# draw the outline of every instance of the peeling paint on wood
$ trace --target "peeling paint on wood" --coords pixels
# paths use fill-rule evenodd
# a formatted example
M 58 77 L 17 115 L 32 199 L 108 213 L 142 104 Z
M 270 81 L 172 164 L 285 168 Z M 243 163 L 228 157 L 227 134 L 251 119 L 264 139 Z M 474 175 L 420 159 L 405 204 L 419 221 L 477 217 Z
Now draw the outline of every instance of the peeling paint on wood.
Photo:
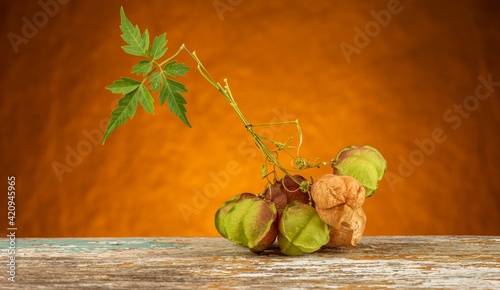
M 99 252 L 117 250 L 140 249 L 168 248 L 171 247 L 186 247 L 183 245 L 177 245 L 170 243 L 168 243 L 161 239 L 142 238 L 128 238 L 106 239 L 103 238 L 99 239 L 36 239 L 32 240 L 28 239 L 24 239 L 18 242 L 18 247 L 23 249 L 26 251 L 61 251 L 66 253 L 75 252 Z
M 291 257 L 280 254 L 278 246 L 274 246 L 260 255 L 253 254 L 247 249 L 220 238 L 105 238 L 83 239 L 18 239 L 16 258 L 16 283 L 8 282 L 5 270 L 0 271 L 0 287 L 14 286 L 28 288 L 40 287 L 59 288 L 99 287 L 136 288 L 253 288 L 258 287 L 307 288 L 318 287 L 331 288 L 356 287 L 413 288 L 450 288 L 500 289 L 500 237 L 458 236 L 401 236 L 395 237 L 364 237 L 362 242 L 355 248 L 326 248 L 314 253 Z M 7 262 L 7 239 L 1 239 L 1 260 Z

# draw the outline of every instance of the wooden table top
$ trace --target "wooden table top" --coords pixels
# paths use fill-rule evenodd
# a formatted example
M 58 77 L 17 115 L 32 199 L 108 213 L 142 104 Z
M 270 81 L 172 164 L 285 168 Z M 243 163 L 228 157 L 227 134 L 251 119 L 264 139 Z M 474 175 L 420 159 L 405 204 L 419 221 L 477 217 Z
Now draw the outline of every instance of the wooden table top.
M 311 288 L 315 287 L 336 288 L 340 287 L 383 288 L 459 288 L 500 289 L 500 236 L 378 236 L 366 238 L 355 248 L 341 248 L 323 249 L 315 253 L 296 256 L 281 255 L 276 245 L 259 255 L 252 254 L 248 249 L 234 244 L 222 238 L 97 238 L 15 239 L 15 282 L 9 281 L 8 263 L 9 259 L 8 240 L 1 238 L 0 288 L 12 287 L 29 288 L 41 287 L 56 288 L 111 288 L 236 288 L 244 287 L 253 288 Z

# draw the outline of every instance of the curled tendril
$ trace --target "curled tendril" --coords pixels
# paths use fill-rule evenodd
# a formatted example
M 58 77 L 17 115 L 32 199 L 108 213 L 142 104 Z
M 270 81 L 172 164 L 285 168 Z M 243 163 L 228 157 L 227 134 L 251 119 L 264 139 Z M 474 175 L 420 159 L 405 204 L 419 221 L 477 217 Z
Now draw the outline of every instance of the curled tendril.
M 300 187 L 292 191 L 293 190 L 288 189 L 283 181 L 283 178 L 281 184 L 283 187 L 283 188 L 289 192 L 295 192 L 301 189 L 300 188 Z
M 309 193 L 310 191 L 310 184 L 306 181 L 302 181 L 304 182 L 301 182 L 299 189 L 304 192 L 305 192 Z
M 309 163 L 305 158 L 299 157 L 297 156 L 292 162 L 292 166 L 294 169 L 301 170 L 307 167 L 308 163 Z

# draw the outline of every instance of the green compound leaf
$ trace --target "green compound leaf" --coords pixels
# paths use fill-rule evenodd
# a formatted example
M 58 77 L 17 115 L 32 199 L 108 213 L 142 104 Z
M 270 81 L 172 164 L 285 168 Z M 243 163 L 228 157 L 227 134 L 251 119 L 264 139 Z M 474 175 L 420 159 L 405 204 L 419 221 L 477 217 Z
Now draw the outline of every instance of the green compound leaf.
M 190 70 L 190 67 L 184 66 L 184 63 L 182 63 L 176 64 L 176 61 L 171 61 L 164 66 L 163 70 L 168 76 L 173 77 L 177 76 L 177 75 L 181 76 L 185 76 L 185 73 Z
M 149 46 L 150 40 L 147 28 L 142 35 L 138 25 L 134 26 L 126 17 L 123 7 L 120 8 L 122 39 L 128 44 L 122 47 L 125 52 L 131 55 L 144 57 L 148 60 L 142 60 L 132 67 L 132 73 L 144 76 L 141 82 L 132 79 L 123 77 L 121 80 L 114 81 L 107 89 L 116 94 L 126 94 L 118 101 L 118 107 L 111 114 L 111 118 L 106 129 L 103 139 L 103 144 L 112 131 L 133 117 L 140 102 L 144 110 L 149 113 L 154 114 L 153 98 L 151 94 L 160 91 L 159 97 L 161 105 L 168 101 L 169 109 L 189 127 L 191 127 L 187 119 L 185 106 L 187 102 L 181 93 L 188 92 L 184 85 L 167 78 L 167 76 L 172 77 L 179 75 L 183 76 L 190 68 L 172 61 L 166 64 L 162 69 L 160 63 L 165 63 L 156 61 L 163 57 L 167 50 L 166 43 L 167 45 L 166 33 L 159 36 L 155 37 L 151 46 Z M 150 90 L 145 84 L 149 77 Z M 172 58 L 181 51 L 182 48 L 176 53 Z M 153 72 L 159 68 L 159 72 Z
M 122 47 L 125 52 L 132 55 L 139 56 L 143 56 L 149 58 L 148 50 L 149 44 L 149 34 L 146 29 L 142 37 L 139 29 L 136 24 L 135 28 L 127 18 L 124 12 L 123 7 L 121 7 L 121 23 L 120 28 L 123 34 L 121 36 L 124 41 L 130 45 L 122 46 Z
M 189 92 L 188 91 L 183 84 L 177 82 L 167 78 L 163 75 L 164 83 L 162 89 L 161 89 L 159 97 L 162 106 L 168 99 L 168 105 L 171 112 L 173 111 L 175 115 L 181 119 L 187 126 L 191 128 L 191 126 L 187 119 L 185 105 L 187 102 L 183 96 L 179 93 Z
M 164 55 L 167 50 L 167 47 L 165 47 L 167 43 L 166 37 L 166 33 L 165 33 L 160 36 L 156 37 L 153 42 L 153 44 L 150 49 L 150 53 L 153 60 L 159 59 L 160 58 Z
M 103 139 L 103 145 L 108 135 L 113 131 L 119 126 L 125 123 L 129 117 L 131 119 L 135 114 L 138 104 L 138 96 L 136 92 L 140 89 L 137 89 L 137 91 L 133 91 L 129 93 L 123 97 L 118 101 L 118 106 L 111 114 L 111 118 L 105 131 Z
M 131 78 L 127 78 L 123 77 L 122 80 L 114 81 L 112 85 L 105 87 L 109 90 L 113 93 L 118 94 L 127 94 L 135 90 L 140 84 L 141 83 Z
M 152 62 L 144 60 L 141 61 L 133 67 L 132 72 L 132 73 L 136 73 L 137 75 L 141 75 L 141 74 L 145 76 L 146 74 L 150 72 L 153 66 Z
M 161 85 L 163 82 L 163 78 L 161 74 L 162 73 L 154 73 L 149 79 L 149 83 L 151 83 L 151 90 L 154 92 L 158 91 L 160 89 Z
M 136 90 L 136 95 L 138 95 L 138 98 L 140 103 L 146 112 L 153 114 L 154 114 L 154 108 L 153 101 L 154 101 L 149 91 L 145 86 L 141 84 L 141 85 L 137 91 Z

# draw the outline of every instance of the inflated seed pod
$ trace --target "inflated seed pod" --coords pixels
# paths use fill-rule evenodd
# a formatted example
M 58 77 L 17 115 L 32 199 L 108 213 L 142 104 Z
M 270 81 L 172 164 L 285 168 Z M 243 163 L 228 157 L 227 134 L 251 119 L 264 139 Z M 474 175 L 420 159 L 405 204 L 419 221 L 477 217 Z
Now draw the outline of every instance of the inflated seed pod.
M 382 178 L 387 168 L 387 162 L 379 151 L 372 147 L 366 145 L 361 147 L 351 146 L 347 147 L 340 151 L 332 162 L 332 166 L 334 169 L 334 174 L 337 174 L 351 176 L 355 178 L 364 185 L 366 197 L 373 195 L 378 190 L 378 183 Z
M 288 201 L 286 193 L 280 189 L 279 185 L 275 184 L 267 188 L 264 194 L 264 199 L 267 200 L 274 202 L 279 216 L 281 215 L 288 203 Z
M 365 198 L 365 192 L 363 184 L 362 184 L 354 178 L 349 176 L 341 176 L 330 174 L 326 174 L 318 179 L 313 185 L 311 189 L 311 193 L 312 197 L 315 202 L 316 210 L 323 221 L 335 229 L 340 229 L 342 222 L 347 222 L 352 218 L 355 211 L 363 205 Z
M 278 242 L 282 253 L 289 255 L 298 255 L 305 252 L 311 253 L 319 249 L 329 241 L 330 227 L 321 220 L 316 210 L 308 204 L 302 203 L 299 201 L 294 201 L 286 207 L 279 221 L 279 227 Z
M 260 253 L 270 246 L 276 238 L 278 231 L 278 216 L 275 204 L 257 197 L 250 197 L 234 205 L 227 213 L 224 218 L 223 223 L 224 228 L 227 235 L 227 239 L 237 244 L 248 247 L 253 253 Z
M 281 191 L 285 193 L 287 197 L 287 205 L 294 201 L 299 200 L 300 202 L 308 204 L 309 202 L 309 194 L 300 189 L 300 185 L 304 182 L 307 183 L 307 180 L 303 176 L 297 175 L 293 175 L 294 180 L 287 175 L 285 175 L 278 184 Z
M 366 215 L 362 207 L 355 211 L 351 220 L 342 223 L 339 229 L 332 228 L 330 234 L 330 241 L 325 245 L 331 247 L 342 246 L 350 246 L 355 247 L 362 239 L 362 235 L 365 228 L 366 222 Z
M 217 230 L 222 237 L 227 238 L 227 236 L 223 223 L 225 217 L 228 212 L 235 204 L 240 202 L 244 200 L 245 198 L 250 197 L 255 197 L 255 195 L 251 193 L 242 193 L 235 196 L 230 200 L 223 203 L 222 205 L 217 211 L 215 215 L 215 226 Z

